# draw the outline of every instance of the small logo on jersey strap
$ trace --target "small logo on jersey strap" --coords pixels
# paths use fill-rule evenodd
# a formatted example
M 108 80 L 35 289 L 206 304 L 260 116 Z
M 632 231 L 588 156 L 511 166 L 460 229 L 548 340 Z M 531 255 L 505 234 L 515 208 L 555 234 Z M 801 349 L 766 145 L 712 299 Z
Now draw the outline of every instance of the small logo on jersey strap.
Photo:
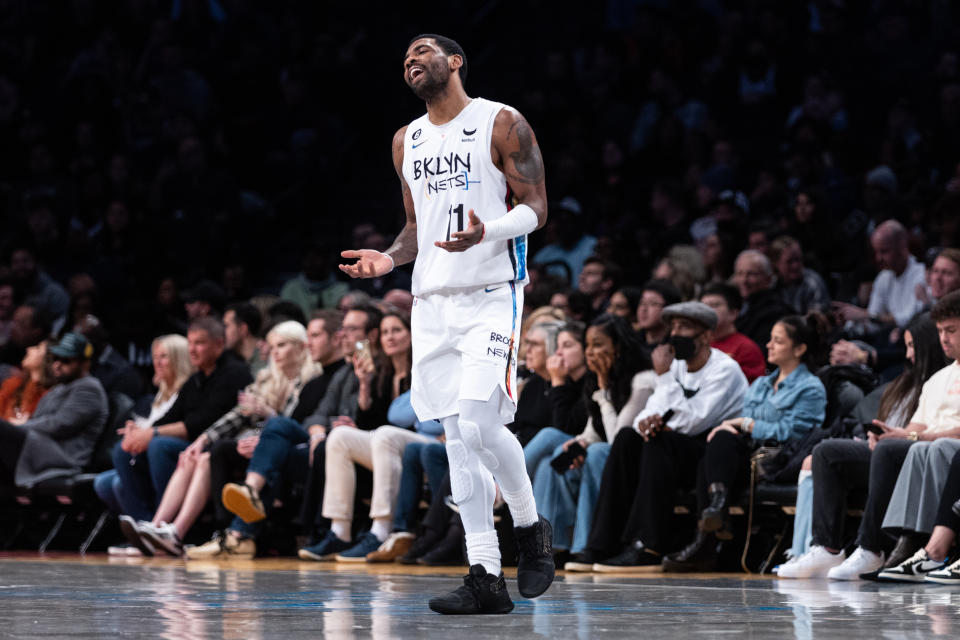
M 412 135 L 412 140 L 418 140 L 421 135 L 422 131 L 422 129 L 417 129 Z
M 475 134 L 477 130 L 476 128 L 468 131 L 465 127 L 463 131 L 464 136 L 471 136 Z

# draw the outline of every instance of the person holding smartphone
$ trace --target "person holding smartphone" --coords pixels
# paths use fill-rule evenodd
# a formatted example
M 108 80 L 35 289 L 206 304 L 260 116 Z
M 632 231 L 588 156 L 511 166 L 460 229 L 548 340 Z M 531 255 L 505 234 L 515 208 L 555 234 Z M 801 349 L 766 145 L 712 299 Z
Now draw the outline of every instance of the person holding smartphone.
M 532 479 L 535 497 L 543 515 L 555 525 L 554 550 L 569 550 L 575 554 L 582 551 L 589 531 L 594 502 L 611 442 L 619 428 L 628 427 L 653 391 L 655 379 L 649 359 L 628 320 L 611 314 L 604 314 L 594 320 L 586 330 L 585 348 L 573 349 L 574 334 L 568 329 L 562 330 L 558 339 L 561 360 L 552 362 L 551 377 L 557 377 L 564 369 L 584 375 L 583 396 L 588 415 L 585 427 L 576 437 L 570 438 L 569 433 L 555 427 L 548 427 L 539 432 L 524 450 L 527 469 Z
M 700 518 L 694 540 L 681 551 L 667 556 L 663 562 L 663 571 L 709 571 L 716 567 L 718 541 L 733 539 L 727 521 L 727 502 L 731 493 L 744 478 L 749 466 L 750 455 L 756 445 L 768 441 L 785 442 L 801 438 L 824 421 L 827 398 L 823 382 L 810 370 L 816 370 L 826 359 L 824 339 L 828 331 L 828 320 L 820 313 L 811 313 L 804 317 L 793 315 L 782 318 L 773 326 L 767 346 L 768 362 L 777 368 L 771 374 L 758 378 L 747 391 L 740 416 L 725 420 L 709 432 L 702 465 L 703 473 L 698 475 L 697 489 Z

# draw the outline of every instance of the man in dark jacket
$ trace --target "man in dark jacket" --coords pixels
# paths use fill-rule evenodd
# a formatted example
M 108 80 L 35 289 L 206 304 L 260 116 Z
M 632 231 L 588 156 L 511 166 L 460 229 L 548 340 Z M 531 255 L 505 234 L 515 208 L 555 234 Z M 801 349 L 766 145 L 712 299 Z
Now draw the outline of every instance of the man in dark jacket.
M 93 349 L 89 342 L 80 334 L 68 332 L 58 344 L 50 348 L 56 385 L 41 399 L 34 413 L 23 425 L 17 426 L 0 420 L 0 485 L 29 487 L 50 478 L 78 473 L 88 464 L 107 419 L 108 411 L 107 397 L 100 382 L 89 374 Z
M 131 420 L 120 431 L 123 437 L 113 450 L 113 461 L 120 480 L 118 496 L 125 513 L 138 520 L 150 520 L 176 467 L 179 455 L 186 447 L 218 419 L 237 404 L 237 393 L 252 381 L 248 366 L 237 358 L 227 356 L 224 351 L 224 326 L 217 318 L 205 317 L 193 321 L 187 333 L 190 362 L 198 370 L 183 385 L 173 407 L 150 428 L 141 428 Z

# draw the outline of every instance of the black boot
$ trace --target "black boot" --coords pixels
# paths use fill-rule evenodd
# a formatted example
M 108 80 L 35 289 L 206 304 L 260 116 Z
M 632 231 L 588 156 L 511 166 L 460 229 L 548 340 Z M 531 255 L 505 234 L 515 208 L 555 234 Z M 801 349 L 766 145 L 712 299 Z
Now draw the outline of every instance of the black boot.
M 544 593 L 551 584 L 555 575 L 555 568 L 552 551 L 552 526 L 543 516 L 539 516 L 538 522 L 528 527 L 515 527 L 518 555 L 518 568 L 517 575 L 518 589 L 524 598 L 534 598 Z
M 709 485 L 708 490 L 709 503 L 702 512 L 698 529 L 708 533 L 722 531 L 726 532 L 730 529 L 726 525 L 728 496 L 727 487 L 721 482 L 714 482 Z
M 441 566 L 462 565 L 464 556 L 463 548 L 464 544 L 464 533 L 462 527 L 458 524 L 451 524 L 444 538 L 435 543 L 432 548 L 417 559 L 416 563 L 428 566 Z
M 451 615 L 488 614 L 503 614 L 511 612 L 514 606 L 510 599 L 502 572 L 497 576 L 488 574 L 482 565 L 477 564 L 470 567 L 468 575 L 464 577 L 464 585 L 445 595 L 434 598 L 429 601 L 429 608 L 438 613 Z
M 695 540 L 681 550 L 664 558 L 662 565 L 665 572 L 702 572 L 715 570 L 718 555 L 716 535 L 705 532 L 698 528 Z

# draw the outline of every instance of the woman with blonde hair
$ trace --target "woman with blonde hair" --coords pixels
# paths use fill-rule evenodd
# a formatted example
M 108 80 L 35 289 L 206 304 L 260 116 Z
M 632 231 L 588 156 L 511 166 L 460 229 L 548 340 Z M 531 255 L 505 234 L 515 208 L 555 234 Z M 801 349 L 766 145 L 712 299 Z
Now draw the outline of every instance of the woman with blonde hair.
M 154 370 L 153 384 L 159 389 L 151 402 L 149 416 L 136 416 L 125 425 L 128 427 L 151 428 L 154 422 L 165 415 L 175 402 L 183 385 L 194 371 L 189 358 L 187 338 L 178 334 L 167 334 L 154 339 L 151 346 L 152 361 Z M 125 497 L 124 490 L 116 470 L 112 469 L 99 474 L 95 479 L 94 488 L 98 496 L 114 513 L 130 512 L 129 506 L 133 502 Z M 139 555 L 139 551 L 134 547 L 111 547 L 110 551 L 115 554 L 130 554 Z
M 238 404 L 213 424 L 181 453 L 177 467 L 168 484 L 152 521 L 136 521 L 128 516 L 121 516 L 121 528 L 128 540 L 143 552 L 149 553 L 158 548 L 173 556 L 180 556 L 183 551 L 182 538 L 194 523 L 206 505 L 210 494 L 210 445 L 218 439 L 237 437 L 237 451 L 248 458 L 256 445 L 260 428 L 266 420 L 277 415 L 291 415 L 296 408 L 304 385 L 322 373 L 321 365 L 313 361 L 307 345 L 307 333 L 303 325 L 295 321 L 286 321 L 277 325 L 267 333 L 267 341 L 270 346 L 270 360 L 268 366 L 259 372 L 254 382 L 238 395 Z

